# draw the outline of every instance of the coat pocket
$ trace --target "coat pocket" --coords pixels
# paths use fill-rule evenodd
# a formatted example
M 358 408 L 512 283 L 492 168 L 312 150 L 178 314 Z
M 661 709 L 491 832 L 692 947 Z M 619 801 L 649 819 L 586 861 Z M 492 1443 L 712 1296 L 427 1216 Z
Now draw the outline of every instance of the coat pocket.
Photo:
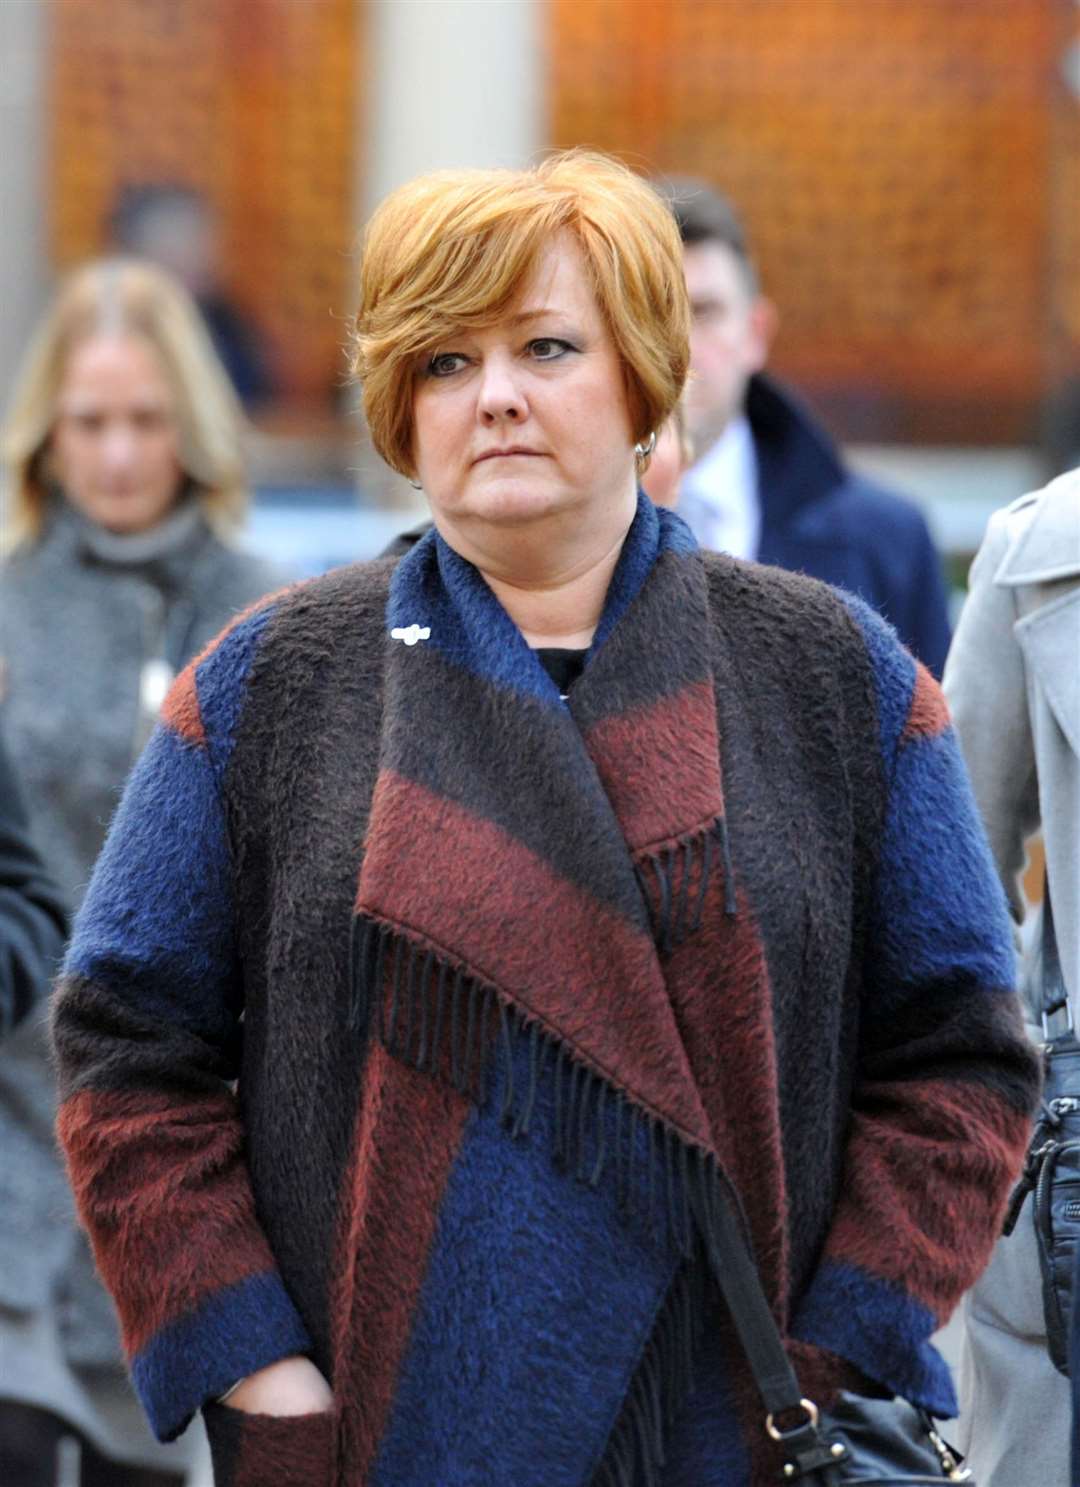
M 331 1411 L 288 1417 L 249 1414 L 225 1405 L 210 1402 L 203 1411 L 211 1452 L 215 1487 L 334 1487 L 337 1412 Z

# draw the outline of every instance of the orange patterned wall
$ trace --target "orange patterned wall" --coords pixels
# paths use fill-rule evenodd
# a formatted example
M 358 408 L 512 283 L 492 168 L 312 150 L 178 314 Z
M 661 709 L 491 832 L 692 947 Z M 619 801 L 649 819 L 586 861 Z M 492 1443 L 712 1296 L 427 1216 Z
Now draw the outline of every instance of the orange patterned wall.
M 357 45 L 355 0 L 54 0 L 51 10 L 51 164 L 49 190 L 52 251 L 58 268 L 101 251 L 107 242 L 106 221 L 118 188 L 125 184 L 178 183 L 204 192 L 220 214 L 224 281 L 233 298 L 254 317 L 275 352 L 284 391 L 295 398 L 325 398 L 333 391 L 341 372 L 353 213 Z
M 733 195 L 749 224 L 765 281 L 784 318 L 775 362 L 824 399 L 839 393 L 853 421 L 883 435 L 1012 437 L 1030 427 L 1046 381 L 1080 356 L 1080 105 L 1064 84 L 1061 65 L 1070 33 L 1080 40 L 1076 6 L 1066 0 L 598 0 L 551 0 L 549 33 L 551 107 L 555 145 L 588 144 L 615 151 L 642 169 L 705 174 Z

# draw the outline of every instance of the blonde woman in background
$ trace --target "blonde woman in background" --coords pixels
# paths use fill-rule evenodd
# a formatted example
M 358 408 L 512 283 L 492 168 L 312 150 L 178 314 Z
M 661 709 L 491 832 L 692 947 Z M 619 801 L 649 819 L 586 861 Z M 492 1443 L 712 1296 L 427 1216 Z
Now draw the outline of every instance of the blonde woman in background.
M 4 431 L 4 555 L 0 573 L 0 726 L 23 777 L 40 849 L 71 905 L 79 903 L 125 776 L 148 733 L 170 679 L 232 616 L 281 582 L 273 570 L 228 542 L 247 504 L 239 407 L 190 299 L 167 275 L 135 260 L 90 263 L 63 283 L 26 356 Z M 53 1142 L 54 1093 L 40 1021 L 34 1020 L 5 1043 L 0 1056 L 0 1476 L 6 1486 L 148 1487 L 180 1481 L 187 1453 L 158 1445 L 146 1430 L 125 1378 L 114 1317 L 72 1216 L 70 1198 Z

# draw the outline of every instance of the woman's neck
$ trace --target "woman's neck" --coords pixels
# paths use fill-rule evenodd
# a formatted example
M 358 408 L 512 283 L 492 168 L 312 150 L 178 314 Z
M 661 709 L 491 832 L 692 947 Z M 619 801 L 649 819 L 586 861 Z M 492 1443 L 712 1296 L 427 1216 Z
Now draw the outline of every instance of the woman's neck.
M 545 523 L 545 532 L 529 526 L 491 530 L 473 528 L 467 534 L 453 524 L 440 525 L 449 544 L 476 567 L 531 647 L 588 648 L 603 610 L 607 591 L 633 517 L 633 509 L 584 532 L 579 523 Z
M 535 648 L 585 649 L 589 646 L 601 615 L 611 578 L 618 560 L 624 538 L 620 537 L 617 543 L 599 557 L 563 574 L 535 575 L 509 577 L 480 569 L 486 581 L 505 610 L 521 631 L 528 644 Z

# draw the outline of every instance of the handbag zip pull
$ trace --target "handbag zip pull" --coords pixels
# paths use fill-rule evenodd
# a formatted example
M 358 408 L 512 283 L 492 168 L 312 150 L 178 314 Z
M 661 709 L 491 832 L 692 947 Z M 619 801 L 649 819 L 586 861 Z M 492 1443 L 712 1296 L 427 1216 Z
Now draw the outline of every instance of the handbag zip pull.
M 942 1465 L 942 1470 L 951 1483 L 971 1483 L 971 1471 L 957 1457 L 946 1439 L 939 1435 L 933 1425 L 927 1425 L 927 1434 L 930 1438 L 930 1443 L 937 1452 L 937 1458 Z
M 924 1414 L 923 1418 L 929 1439 L 939 1459 L 942 1469 L 948 1481 L 958 1483 L 971 1482 L 973 1477 L 971 1469 L 965 1468 L 944 1439 L 937 1431 L 929 1416 Z
M 1023 1169 L 1011 1196 L 1002 1228 L 1002 1234 L 1007 1237 L 1013 1233 L 1023 1204 L 1027 1196 L 1036 1186 L 1044 1163 L 1058 1143 L 1052 1138 L 1037 1148 L 1030 1149 L 1026 1157 Z

